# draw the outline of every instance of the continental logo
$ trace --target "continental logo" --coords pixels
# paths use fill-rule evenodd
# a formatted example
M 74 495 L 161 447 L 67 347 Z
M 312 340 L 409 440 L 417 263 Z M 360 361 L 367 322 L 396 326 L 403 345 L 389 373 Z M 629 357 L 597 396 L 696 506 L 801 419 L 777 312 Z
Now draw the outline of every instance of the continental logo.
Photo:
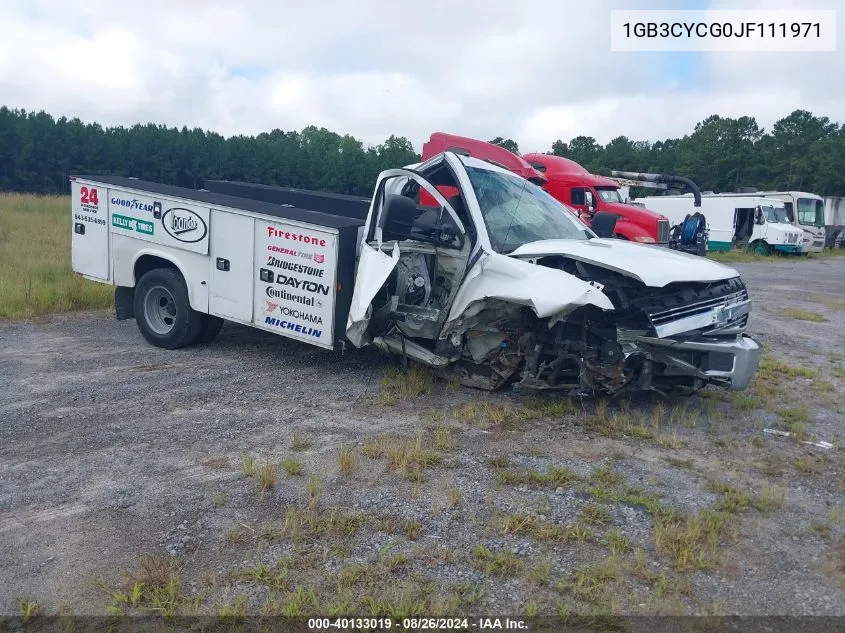
M 267 296 L 273 298 L 300 304 L 300 305 L 319 308 L 323 307 L 323 303 L 321 299 L 312 296 L 308 297 L 302 295 L 289 292 L 284 289 L 278 289 L 272 286 L 268 286 L 266 290 Z

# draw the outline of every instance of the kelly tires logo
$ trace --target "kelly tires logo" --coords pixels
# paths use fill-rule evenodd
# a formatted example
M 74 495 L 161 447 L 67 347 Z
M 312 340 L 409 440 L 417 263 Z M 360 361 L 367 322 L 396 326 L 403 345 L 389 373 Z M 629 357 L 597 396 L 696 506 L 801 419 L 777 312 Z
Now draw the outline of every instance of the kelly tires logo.
M 112 226 L 128 231 L 140 233 L 146 235 L 154 235 L 154 224 L 151 222 L 116 214 L 112 214 Z
M 202 241 L 206 236 L 208 232 L 208 228 L 204 219 L 198 214 L 188 209 L 182 208 L 171 208 L 164 212 L 161 219 L 161 222 L 166 232 L 173 238 L 181 242 L 188 243 L 196 243 Z

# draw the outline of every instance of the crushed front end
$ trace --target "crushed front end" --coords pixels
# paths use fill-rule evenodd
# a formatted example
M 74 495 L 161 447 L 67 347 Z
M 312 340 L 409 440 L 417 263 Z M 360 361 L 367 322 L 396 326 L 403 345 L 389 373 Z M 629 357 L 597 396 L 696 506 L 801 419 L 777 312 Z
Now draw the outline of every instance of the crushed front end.
M 689 395 L 710 384 L 741 390 L 748 386 L 760 362 L 762 348 L 745 332 L 751 307 L 747 289 L 739 277 L 713 282 L 676 282 L 661 288 L 650 287 L 632 278 L 590 264 L 557 261 L 556 266 L 603 286 L 603 292 L 612 300 L 615 310 L 608 311 L 589 306 L 580 307 L 559 320 L 538 319 L 513 340 L 525 362 L 515 386 L 531 389 L 573 389 L 611 393 L 649 390 L 667 394 Z

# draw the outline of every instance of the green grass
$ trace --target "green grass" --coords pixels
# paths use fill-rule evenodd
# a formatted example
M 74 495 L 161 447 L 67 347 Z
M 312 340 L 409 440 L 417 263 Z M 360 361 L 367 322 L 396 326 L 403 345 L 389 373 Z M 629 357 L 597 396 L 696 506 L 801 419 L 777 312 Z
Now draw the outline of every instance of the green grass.
M 0 318 L 20 319 L 60 312 L 94 309 L 105 309 L 112 306 L 114 289 L 110 286 L 82 279 L 73 274 L 71 267 L 71 208 L 69 196 L 40 196 L 0 193 Z
M 827 318 L 817 313 L 795 308 L 786 308 L 782 311 L 784 315 L 793 319 L 814 322 L 828 322 Z

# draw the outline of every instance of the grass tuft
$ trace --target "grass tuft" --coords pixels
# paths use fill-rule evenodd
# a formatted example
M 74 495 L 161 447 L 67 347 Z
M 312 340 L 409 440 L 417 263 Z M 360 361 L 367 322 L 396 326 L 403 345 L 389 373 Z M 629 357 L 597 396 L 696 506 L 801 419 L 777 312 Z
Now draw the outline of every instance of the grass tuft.
M 343 445 L 338 450 L 338 466 L 341 473 L 348 475 L 355 471 L 358 465 L 358 452 L 353 448 Z
M 526 484 L 539 487 L 549 487 L 568 486 L 581 480 L 579 476 L 571 470 L 561 467 L 554 467 L 545 472 L 537 471 L 526 471 L 522 472 L 506 470 L 497 471 L 497 478 L 499 483 L 507 485 L 515 485 Z
M 377 399 L 377 404 L 384 406 L 391 406 L 407 400 L 430 394 L 435 380 L 433 373 L 428 369 L 418 365 L 410 363 L 406 372 L 403 368 L 394 367 L 388 368 L 380 383 L 380 393 Z
M 494 552 L 487 548 L 483 544 L 479 544 L 472 550 L 472 560 L 474 565 L 489 575 L 500 577 L 512 577 L 519 573 L 523 567 L 523 563 L 517 556 L 510 552 Z
M 786 316 L 798 320 L 814 322 L 826 322 L 829 320 L 822 315 L 801 309 L 793 308 L 785 308 L 782 312 L 784 316 Z

